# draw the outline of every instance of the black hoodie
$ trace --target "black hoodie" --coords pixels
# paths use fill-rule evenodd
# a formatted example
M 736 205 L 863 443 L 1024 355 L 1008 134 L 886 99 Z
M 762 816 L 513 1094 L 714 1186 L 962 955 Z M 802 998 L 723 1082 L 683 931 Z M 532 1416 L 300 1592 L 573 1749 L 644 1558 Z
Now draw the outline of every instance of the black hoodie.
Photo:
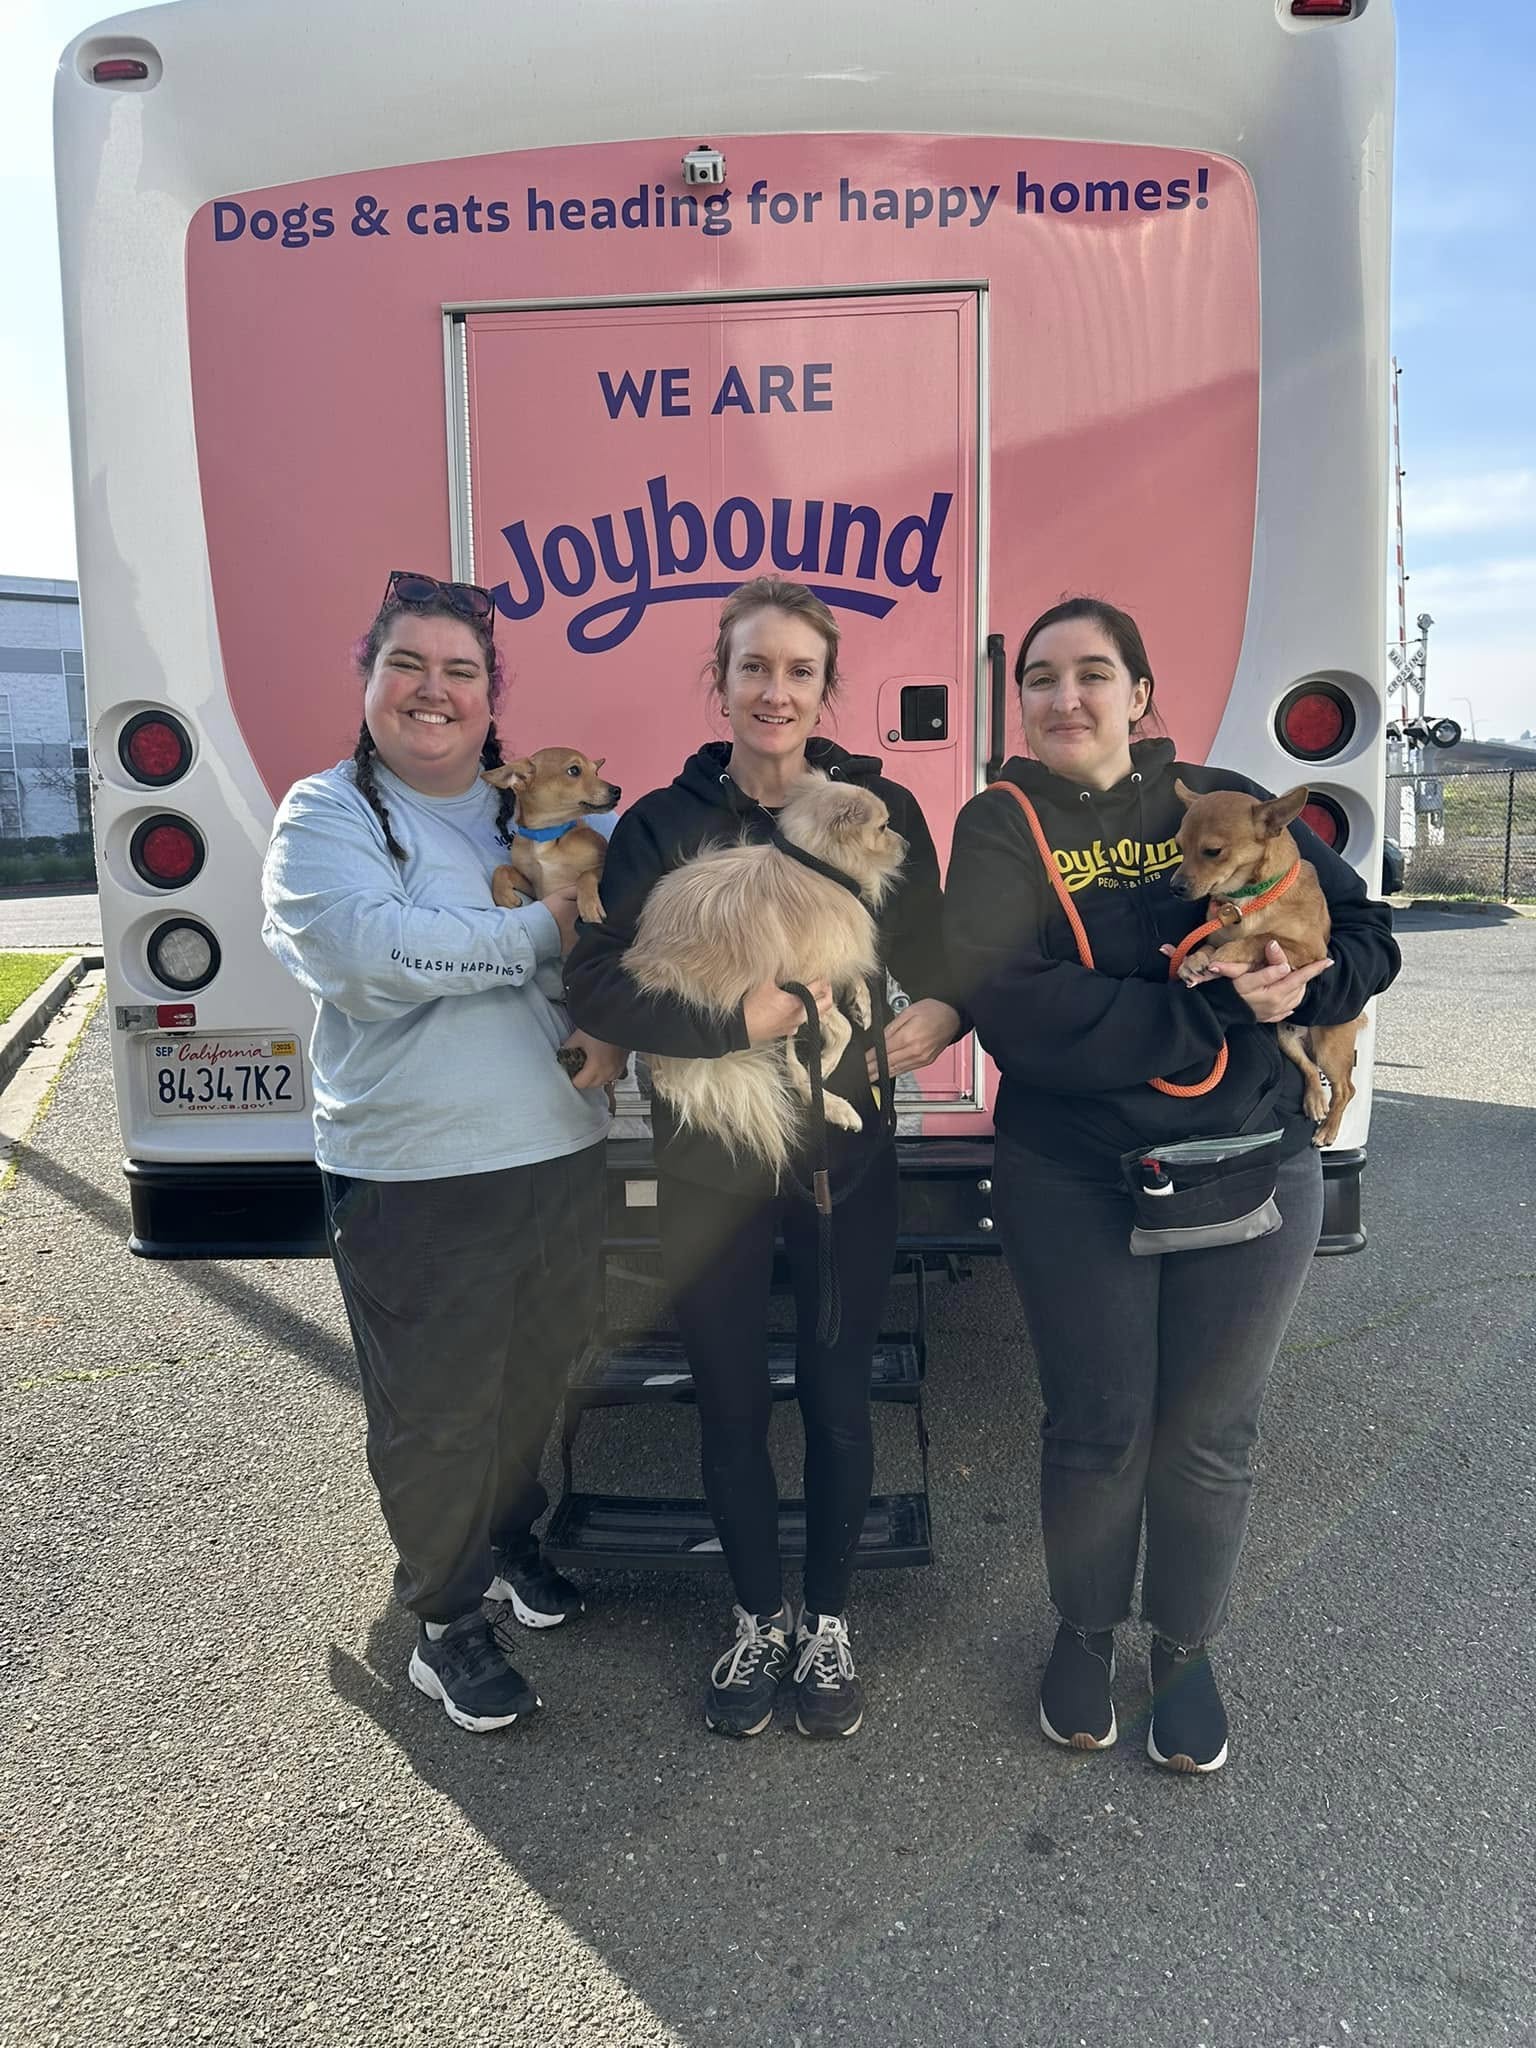
M 1283 1128 L 1282 1153 L 1304 1148 L 1314 1128 L 1301 1112 L 1301 1076 L 1226 981 L 1191 988 L 1170 980 L 1162 943 L 1175 944 L 1205 920 L 1204 904 L 1176 898 L 1170 887 L 1183 808 L 1173 787 L 1177 776 L 1198 793 L 1224 788 L 1269 795 L 1239 774 L 1175 761 L 1172 741 L 1148 739 L 1132 746 L 1132 774 L 1106 793 L 1086 790 L 1028 759 L 1010 758 L 1001 773 L 1032 800 L 1088 935 L 1096 969 L 1085 969 L 1020 805 L 1000 790 L 972 798 L 958 818 L 947 882 L 944 932 L 957 988 L 1002 1076 L 995 1126 L 1032 1150 L 1096 1173 L 1140 1143 L 1237 1131 L 1271 1094 L 1274 1107 L 1253 1128 Z M 1323 1024 L 1349 1020 L 1393 980 L 1401 963 L 1386 905 L 1369 900 L 1357 874 L 1306 827 L 1292 826 L 1303 857 L 1315 867 L 1331 913 L 1330 968 L 1311 982 L 1294 1021 Z M 1225 1040 L 1228 1070 L 1217 1088 L 1198 1098 L 1172 1098 L 1146 1085 L 1153 1076 L 1188 1084 L 1203 1079 Z
M 643 994 L 622 964 L 649 892 L 661 877 L 708 845 L 767 840 L 775 826 L 774 814 L 741 791 L 729 775 L 730 745 L 717 741 L 698 750 L 671 785 L 650 792 L 622 814 L 610 841 L 601 884 L 606 919 L 601 926 L 584 925 L 566 968 L 566 999 L 578 1027 L 605 1041 L 669 1057 L 715 1057 L 747 1048 L 747 1030 L 742 1012 L 722 1023 L 670 994 Z M 897 883 L 887 896 L 877 919 L 882 960 L 908 997 L 953 1000 L 943 954 L 939 874 L 934 846 L 916 799 L 905 788 L 882 777 L 879 757 L 850 754 L 829 740 L 813 737 L 807 744 L 807 765 L 877 793 L 908 848 Z M 772 1177 L 751 1162 L 731 1159 L 725 1148 L 703 1133 L 677 1130 L 665 1101 L 652 1098 L 652 1120 L 657 1162 L 683 1178 L 743 1194 L 772 1193 Z M 864 1123 L 863 1134 L 828 1132 L 834 1176 L 848 1169 L 866 1144 L 878 1140 L 878 1121 L 867 1078 L 864 1035 L 855 1028 L 852 1043 L 828 1084 L 853 1103 Z

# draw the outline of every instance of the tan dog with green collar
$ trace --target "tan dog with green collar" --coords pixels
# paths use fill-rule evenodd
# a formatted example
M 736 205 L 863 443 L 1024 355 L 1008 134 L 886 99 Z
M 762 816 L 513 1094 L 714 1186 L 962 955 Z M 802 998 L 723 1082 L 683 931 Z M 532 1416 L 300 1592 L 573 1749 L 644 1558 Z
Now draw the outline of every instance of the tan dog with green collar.
M 1197 795 L 1178 780 L 1174 790 L 1187 809 L 1178 836 L 1183 861 L 1170 882 L 1176 896 L 1208 898 L 1208 915 L 1224 928 L 1188 955 L 1177 972 L 1188 985 L 1198 985 L 1215 960 L 1263 965 L 1270 940 L 1279 943 L 1292 969 L 1326 958 L 1331 925 L 1328 905 L 1314 867 L 1303 859 L 1289 827 L 1305 806 L 1310 792 L 1304 785 L 1265 801 L 1231 790 Z M 1312 1141 L 1320 1148 L 1332 1144 L 1354 1090 L 1352 1078 L 1356 1041 L 1364 1018 L 1328 1026 L 1276 1025 L 1280 1047 L 1305 1076 L 1304 1112 L 1320 1125 Z M 1296 867 L 1295 880 L 1269 898 L 1264 889 Z

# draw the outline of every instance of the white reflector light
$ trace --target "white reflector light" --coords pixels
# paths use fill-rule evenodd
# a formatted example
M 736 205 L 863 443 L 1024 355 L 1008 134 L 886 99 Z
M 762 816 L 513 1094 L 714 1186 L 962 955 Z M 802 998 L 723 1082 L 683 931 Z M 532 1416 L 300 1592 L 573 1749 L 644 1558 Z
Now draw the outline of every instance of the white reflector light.
M 211 981 L 220 964 L 220 949 L 211 932 L 201 925 L 188 920 L 171 920 L 157 927 L 148 941 L 147 956 L 152 973 L 167 987 L 184 992 L 201 988 Z

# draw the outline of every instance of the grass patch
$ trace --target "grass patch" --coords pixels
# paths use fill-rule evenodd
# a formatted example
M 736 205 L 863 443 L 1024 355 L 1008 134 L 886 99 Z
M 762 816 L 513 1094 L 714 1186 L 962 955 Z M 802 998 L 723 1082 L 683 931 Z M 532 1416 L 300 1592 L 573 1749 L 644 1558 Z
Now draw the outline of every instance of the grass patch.
M 61 966 L 73 956 L 66 952 L 43 953 L 11 952 L 0 954 L 0 1023 L 2 1023 Z

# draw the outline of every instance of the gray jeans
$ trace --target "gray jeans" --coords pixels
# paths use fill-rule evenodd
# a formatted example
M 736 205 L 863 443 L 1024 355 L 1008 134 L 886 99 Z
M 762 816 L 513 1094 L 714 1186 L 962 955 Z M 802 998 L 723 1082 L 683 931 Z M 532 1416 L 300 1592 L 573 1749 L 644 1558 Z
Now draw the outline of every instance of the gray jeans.
M 1250 1463 L 1265 1386 L 1315 1252 L 1323 1213 L 1320 1157 L 1312 1148 L 1281 1163 L 1275 1195 L 1285 1226 L 1268 1237 L 1237 1245 L 1151 1257 L 1131 1256 L 1131 1199 L 1108 1168 L 1100 1179 L 1055 1164 L 1000 1135 L 996 1145 L 994 1206 L 1001 1238 L 1037 1356 L 1043 1402 L 1041 1496 L 1044 1545 L 1051 1597 L 1063 1619 L 1086 1632 L 1111 1629 L 1129 1614 L 1143 1523 L 1146 1539 L 1142 1610 L 1145 1621 L 1171 1644 L 1194 1649 L 1215 1635 L 1224 1621 L 1246 1527 L 1251 1487 Z
M 411 1182 L 379 1182 L 324 1175 L 330 1245 L 356 1349 L 367 1420 L 367 1457 L 398 1559 L 394 1588 L 401 1603 L 425 1621 L 449 1622 L 478 1607 L 493 1574 L 493 1555 L 524 1552 L 548 1499 L 538 1477 L 542 1453 L 565 1383 L 601 1306 L 605 1147 L 598 1144 L 570 1156 L 487 1173 Z

